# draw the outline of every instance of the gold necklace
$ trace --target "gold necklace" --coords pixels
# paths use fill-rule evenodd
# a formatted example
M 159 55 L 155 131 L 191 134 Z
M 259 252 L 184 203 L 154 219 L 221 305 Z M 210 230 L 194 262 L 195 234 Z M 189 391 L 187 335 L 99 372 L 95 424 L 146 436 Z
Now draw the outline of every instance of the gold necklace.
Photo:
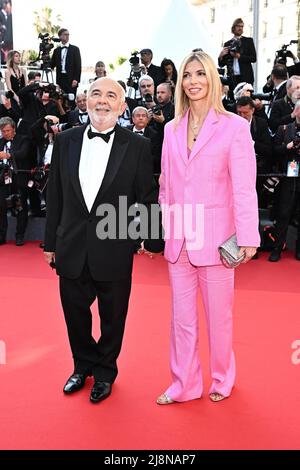
M 199 134 L 200 130 L 200 123 L 196 125 L 191 123 L 193 122 L 191 121 L 189 121 L 189 125 L 192 132 L 194 136 L 193 141 L 196 142 L 198 134 Z M 195 128 L 196 129 L 199 128 L 199 130 L 195 132 Z

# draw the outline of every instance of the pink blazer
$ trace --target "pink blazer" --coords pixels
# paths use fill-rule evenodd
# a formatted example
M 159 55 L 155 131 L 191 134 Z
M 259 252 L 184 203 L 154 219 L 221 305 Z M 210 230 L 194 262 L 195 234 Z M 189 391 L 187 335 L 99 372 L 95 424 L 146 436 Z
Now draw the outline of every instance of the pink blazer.
M 172 263 L 177 261 L 185 239 L 190 261 L 197 266 L 221 264 L 217 247 L 236 232 L 239 246 L 259 246 L 260 242 L 258 227 L 258 210 L 256 188 L 256 161 L 249 123 L 245 119 L 233 114 L 226 115 L 218 114 L 211 108 L 188 158 L 187 138 L 188 112 L 183 116 L 175 130 L 174 120 L 165 125 L 165 131 L 162 155 L 162 172 L 160 182 L 160 194 L 159 198 L 163 213 L 165 233 L 165 258 Z

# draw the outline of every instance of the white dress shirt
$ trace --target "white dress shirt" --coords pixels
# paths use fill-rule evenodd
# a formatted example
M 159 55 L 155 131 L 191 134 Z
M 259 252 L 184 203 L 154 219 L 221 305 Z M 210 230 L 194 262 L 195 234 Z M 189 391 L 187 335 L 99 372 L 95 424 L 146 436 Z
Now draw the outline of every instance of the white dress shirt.
M 69 45 L 69 43 L 67 43 L 61 46 L 64 49 L 61 49 L 61 73 L 65 74 L 66 73 L 66 59 L 68 51 Z
M 88 133 L 89 125 L 84 133 L 79 168 L 79 178 L 82 191 L 86 205 L 90 213 L 95 200 L 103 180 L 110 154 L 114 139 L 115 133 L 111 134 L 108 144 L 100 137 L 94 137 L 93 139 L 89 139 L 87 133 Z M 105 134 L 109 132 L 114 128 L 109 128 L 101 133 Z M 99 132 L 92 126 L 91 125 L 92 132 Z

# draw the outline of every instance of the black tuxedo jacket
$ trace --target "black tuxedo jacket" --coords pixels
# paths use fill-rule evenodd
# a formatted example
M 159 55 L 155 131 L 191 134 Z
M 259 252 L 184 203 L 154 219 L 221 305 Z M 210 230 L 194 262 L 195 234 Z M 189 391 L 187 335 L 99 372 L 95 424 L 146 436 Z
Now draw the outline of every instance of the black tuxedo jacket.
M 294 107 L 291 103 L 287 96 L 284 98 L 277 100 L 273 103 L 269 120 L 269 125 L 271 130 L 275 133 L 280 125 L 288 124 L 296 120 L 291 117 L 291 113 L 293 112 Z
M 162 83 L 163 79 L 162 73 L 160 67 L 155 65 L 151 63 L 150 67 L 148 67 L 147 72 L 147 74 L 154 80 L 155 90 L 159 84 Z
M 87 209 L 81 189 L 79 177 L 79 167 L 83 137 L 86 126 L 81 126 L 66 131 L 56 136 L 51 163 L 51 170 L 48 184 L 47 207 L 47 215 L 45 239 L 45 252 L 55 252 L 56 258 L 57 273 L 61 276 L 71 279 L 77 279 L 87 261 L 93 279 L 100 281 L 107 281 L 123 279 L 131 275 L 134 249 L 136 241 L 129 238 L 123 239 L 118 239 L 118 226 L 122 217 L 127 228 L 134 218 L 128 215 L 127 210 L 119 208 L 119 196 L 126 196 L 128 208 L 136 202 L 142 203 L 149 207 L 153 204 L 157 204 L 158 194 L 158 189 L 152 174 L 150 146 L 149 140 L 117 125 L 112 148 L 105 174 L 91 211 Z M 100 240 L 96 233 L 98 223 L 106 217 L 97 212 L 97 208 L 102 204 L 110 204 L 116 209 L 117 239 L 108 239 Z M 151 251 L 161 251 L 164 243 L 160 240 L 145 240 L 145 247 Z
M 29 139 L 25 136 L 16 134 L 14 138 L 11 143 L 10 153 L 12 157 L 13 161 L 13 166 L 18 170 L 31 170 L 33 166 L 31 150 L 31 143 Z M 30 173 L 17 173 L 16 183 L 20 187 L 26 187 L 27 183 L 29 179 Z M 0 140 L 0 151 L 3 151 L 6 142 L 2 137 Z
M 70 44 L 68 50 L 66 58 L 66 70 L 69 83 L 73 82 L 71 81 L 76 80 L 79 84 L 81 76 L 81 58 L 80 51 L 78 47 Z M 56 81 L 59 85 L 62 77 L 61 70 L 61 45 L 54 50 L 51 60 L 51 69 L 56 68 Z
M 263 161 L 262 166 L 266 169 L 269 165 L 272 155 L 272 140 L 268 125 L 266 120 L 255 116 L 253 116 L 250 129 L 252 138 L 255 143 L 255 152 L 259 157 L 263 157 Z M 260 159 L 256 160 L 259 164 Z
M 251 63 L 255 63 L 257 59 L 256 54 L 255 46 L 252 38 L 244 37 L 242 35 L 241 42 L 241 49 L 239 62 L 241 78 L 240 76 L 240 82 L 246 81 L 245 82 L 253 84 L 254 80 L 254 76 L 252 67 Z M 219 65 L 223 67 L 226 63 L 226 56 L 220 59 L 219 60 Z M 228 47 L 230 40 L 224 43 L 224 47 Z
M 79 117 L 79 111 L 80 110 L 76 109 L 69 112 L 67 118 L 67 124 L 71 127 L 81 125 L 83 125 L 80 120 Z M 88 119 L 87 123 L 89 123 L 89 116 Z

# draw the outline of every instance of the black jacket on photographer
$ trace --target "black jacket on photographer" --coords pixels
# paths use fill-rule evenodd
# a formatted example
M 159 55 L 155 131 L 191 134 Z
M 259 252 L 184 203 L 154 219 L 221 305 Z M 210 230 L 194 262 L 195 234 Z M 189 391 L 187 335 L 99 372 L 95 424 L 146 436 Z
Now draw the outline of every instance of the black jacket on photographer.
M 30 141 L 26 136 L 18 135 L 16 134 L 11 142 L 9 153 L 11 154 L 11 165 L 14 170 L 12 174 L 12 184 L 6 184 L 1 181 L 0 188 L 0 243 L 5 243 L 8 224 L 7 217 L 7 210 L 6 199 L 13 194 L 20 194 L 20 204 L 23 209 L 17 212 L 16 237 L 20 236 L 23 238 L 27 226 L 28 218 L 28 207 L 27 203 L 28 195 L 28 187 L 27 185 L 30 178 L 30 171 L 32 167 L 31 154 L 31 145 Z M 8 141 L 1 137 L 0 142 L 0 151 L 3 151 L 6 147 Z M 21 172 L 16 174 L 15 170 L 28 170 L 28 172 Z
M 49 128 L 51 126 L 51 122 L 47 121 L 42 117 L 35 122 L 31 127 L 32 136 L 37 148 L 37 166 L 40 167 L 44 166 L 45 162 L 43 161 L 50 142 L 49 137 L 50 130 L 52 132 Z M 47 129 L 45 128 L 47 123 Z
M 158 144 L 158 148 L 157 152 L 155 156 L 154 165 L 154 173 L 159 174 L 161 173 L 161 155 L 164 136 L 164 128 L 166 124 L 174 118 L 175 114 L 175 109 L 174 105 L 171 101 L 164 105 L 158 104 L 154 107 L 154 113 L 159 114 L 160 111 L 164 117 L 164 122 L 161 123 L 156 121 L 153 117 L 149 123 L 149 126 L 153 128 L 157 133 Z
M 291 177 L 287 176 L 281 180 L 277 214 L 274 235 L 275 240 L 274 249 L 280 252 L 286 240 L 288 226 L 295 207 L 297 202 L 300 203 L 300 177 L 293 176 Z M 287 174 L 288 164 L 290 161 L 295 165 L 295 161 L 300 167 L 300 124 L 293 122 L 279 127 L 274 140 L 274 149 L 279 162 L 280 168 L 283 173 Z M 300 227 L 299 212 L 294 212 L 294 213 L 298 220 L 296 250 L 297 260 L 300 252 Z M 295 146 L 296 138 L 298 141 L 299 148 L 287 149 L 287 144 L 293 141 Z M 298 140 L 296 134 L 298 133 L 299 135 Z M 274 261 L 278 261 L 278 257 Z
M 253 85 L 254 81 L 254 75 L 252 65 L 252 63 L 255 63 L 257 59 L 255 46 L 252 38 L 248 37 L 240 36 L 240 57 L 238 60 L 240 71 L 240 75 L 235 75 L 234 78 L 235 86 L 239 83 L 244 82 L 249 83 Z M 219 66 L 223 67 L 229 63 L 233 64 L 234 59 L 229 53 L 223 57 L 218 59 Z M 233 41 L 232 39 L 224 43 L 224 47 L 230 47 Z
M 268 127 L 266 120 L 253 115 L 250 128 L 252 138 L 255 143 L 254 147 L 256 155 L 257 163 L 257 172 L 260 173 L 266 172 L 271 170 L 272 146 L 272 139 Z
M 279 126 L 291 123 L 296 120 L 291 117 L 295 105 L 287 95 L 283 98 L 275 101 L 273 103 L 269 120 L 269 126 L 271 130 L 275 133 L 279 127 Z
M 274 149 L 277 160 L 279 163 L 280 169 L 283 173 L 287 173 L 287 166 L 289 161 L 295 161 L 300 163 L 300 149 L 298 150 L 294 148 L 288 150 L 286 145 L 293 141 L 297 138 L 296 134 L 298 133 L 298 138 L 300 141 L 300 125 L 296 121 L 285 125 L 279 126 L 279 127 L 274 138 Z M 300 178 L 296 179 L 300 182 Z
M 8 110 L 3 104 L 0 104 L 0 118 L 5 117 L 10 117 L 16 124 L 17 125 L 19 121 L 22 116 L 22 112 L 21 109 L 18 104 L 14 98 L 10 98 L 11 106 Z
M 17 130 L 18 134 L 22 134 L 31 137 L 31 126 L 39 119 L 47 115 L 54 115 L 61 119 L 62 117 L 59 111 L 58 105 L 54 101 L 50 99 L 50 101 L 44 105 L 41 100 L 36 94 L 37 89 L 41 93 L 43 92 L 43 88 L 38 84 L 34 83 L 23 88 L 18 94 L 20 98 L 21 102 L 23 106 L 23 116 Z

